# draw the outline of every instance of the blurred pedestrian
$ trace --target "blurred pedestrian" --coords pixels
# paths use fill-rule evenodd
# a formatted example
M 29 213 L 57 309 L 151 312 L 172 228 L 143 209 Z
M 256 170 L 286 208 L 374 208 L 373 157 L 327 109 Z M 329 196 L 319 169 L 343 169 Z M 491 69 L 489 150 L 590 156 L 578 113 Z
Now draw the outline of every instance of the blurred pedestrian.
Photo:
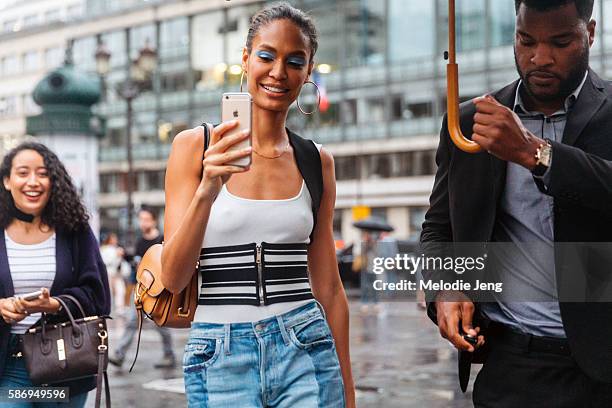
M 147 207 L 142 207 L 138 213 L 139 227 L 141 232 L 141 236 L 137 242 L 133 261 L 135 268 L 133 268 L 130 277 L 130 282 L 135 281 L 135 275 L 137 266 L 145 253 L 152 245 L 162 243 L 163 237 L 157 226 L 157 217 L 154 211 Z M 118 346 L 113 356 L 108 359 L 110 363 L 120 368 L 122 367 L 127 351 L 133 342 L 138 327 L 137 323 L 138 321 L 135 309 L 132 306 L 130 316 Z M 163 355 L 162 359 L 154 364 L 154 368 L 173 368 L 176 364 L 176 360 L 172 346 L 172 338 L 169 328 L 154 326 L 160 335 L 162 340 L 163 350 Z
M 356 266 L 360 268 L 361 276 L 360 296 L 361 302 L 361 311 L 365 313 L 372 311 L 378 312 L 379 308 L 379 294 L 373 287 L 375 280 L 379 279 L 379 274 L 375 274 L 373 266 L 376 255 L 377 247 L 377 243 L 379 232 L 363 230 L 361 236 L 360 252 L 358 256 L 359 259 Z
M 88 215 L 65 168 L 56 155 L 42 144 L 27 141 L 12 149 L 4 158 L 0 167 L 0 260 L 0 377 L 0 389 L 20 389 L 33 386 L 21 352 L 22 335 L 41 318 L 42 312 L 52 315 L 52 319 L 59 321 L 67 320 L 68 316 L 54 296 L 71 295 L 79 301 L 87 315 L 107 315 L 110 311 L 110 292 L 106 270 L 100 254 L 97 241 L 88 224 Z M 87 392 L 96 387 L 94 376 L 52 386 L 69 387 L 70 401 L 62 407 L 84 407 L 87 397 Z M 35 300 L 25 301 L 18 296 L 42 289 L 42 293 Z M 74 316 L 82 316 L 76 305 L 69 301 L 67 305 Z M 27 407 L 31 404 L 0 404 L 4 407 L 9 406 Z M 78 254 L 73 253 L 74 248 L 78 248 Z M 57 404 L 45 404 L 47 408 Z M 72 264 L 75 259 L 79 265 Z
M 112 303 L 114 306 L 115 311 L 121 313 L 125 307 L 124 300 L 126 291 L 124 280 L 121 274 L 121 265 L 124 260 L 124 250 L 118 244 L 118 238 L 116 234 L 112 232 L 110 232 L 103 241 L 100 249 L 101 255 L 106 267 L 110 282 L 112 298 Z
M 261 10 L 253 17 L 243 54 L 242 65 L 253 101 L 252 149 L 227 150 L 250 135 L 246 131 L 229 136 L 226 132 L 236 127 L 236 122 L 225 122 L 213 130 L 204 161 L 198 155 L 204 148 L 202 128 L 187 130 L 175 138 L 169 160 L 166 178 L 166 239 L 162 256 L 162 281 L 173 293 L 182 290 L 191 279 L 196 260 L 200 259 L 199 277 L 201 284 L 199 299 L 184 358 L 185 389 L 189 406 L 204 406 L 208 400 L 216 407 L 270 406 L 339 408 L 355 406 L 354 389 L 350 365 L 348 327 L 348 302 L 339 276 L 334 247 L 332 222 L 335 197 L 335 181 L 333 159 L 327 151 L 287 130 L 286 120 L 290 105 L 294 103 L 312 71 L 317 44 L 316 27 L 306 14 L 284 2 Z M 248 156 L 253 161 L 249 167 L 236 167 L 232 161 Z

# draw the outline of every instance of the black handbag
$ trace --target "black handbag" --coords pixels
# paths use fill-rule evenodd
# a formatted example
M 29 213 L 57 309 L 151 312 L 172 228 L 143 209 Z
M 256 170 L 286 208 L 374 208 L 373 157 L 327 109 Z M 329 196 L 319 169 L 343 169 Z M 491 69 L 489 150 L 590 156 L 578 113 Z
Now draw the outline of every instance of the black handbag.
M 96 408 L 100 406 L 102 386 L 102 379 L 104 379 L 106 408 L 111 406 L 107 374 L 108 357 L 107 328 L 104 316 L 87 316 L 78 300 L 70 295 L 62 295 L 56 298 L 68 314 L 69 321 L 53 324 L 48 323 L 44 313 L 39 325 L 32 327 L 23 335 L 22 352 L 27 370 L 33 385 L 44 385 L 69 381 L 97 375 Z M 63 299 L 73 301 L 83 315 L 76 320 Z

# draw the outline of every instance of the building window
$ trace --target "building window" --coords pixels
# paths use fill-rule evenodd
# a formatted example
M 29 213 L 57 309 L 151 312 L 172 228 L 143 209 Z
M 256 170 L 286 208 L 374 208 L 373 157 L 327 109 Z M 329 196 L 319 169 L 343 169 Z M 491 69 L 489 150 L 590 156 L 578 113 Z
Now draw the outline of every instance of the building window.
M 31 93 L 30 93 L 23 95 L 23 110 L 26 115 L 35 115 L 40 113 L 41 111 L 41 107 L 37 104 L 34 101 Z
M 44 14 L 44 21 L 47 23 L 51 23 L 59 21 L 61 16 L 60 11 L 59 9 L 55 9 L 51 10 L 47 10 Z
M 422 225 L 425 219 L 425 215 L 427 210 L 427 207 L 418 206 L 420 207 L 411 207 L 410 210 L 409 217 L 410 221 L 409 230 L 410 231 L 409 240 L 414 241 L 418 241 L 422 230 Z
M 435 174 L 435 150 L 428 150 L 426 151 L 417 151 L 386 153 L 357 156 L 339 156 L 335 157 L 336 180 L 355 180 L 360 178 L 360 167 L 363 172 L 363 178 L 369 179 L 386 178 L 409 177 Z
M 161 75 L 161 87 L 162 91 L 168 92 L 172 92 L 189 89 L 186 74 L 183 72 L 176 72 L 174 73 L 165 73 Z
M 366 114 L 361 118 L 360 122 L 366 124 L 373 123 L 377 123 L 386 121 L 385 112 L 385 98 L 381 97 L 366 99 L 367 110 L 366 108 Z
M 346 54 L 348 66 L 373 65 L 380 65 L 384 62 L 384 58 L 386 38 L 384 13 L 385 2 L 378 0 L 344 0 L 344 7 L 345 13 L 344 17 L 346 34 Z
M 334 158 L 335 166 L 335 172 L 337 180 L 354 180 L 359 178 L 359 160 L 354 156 L 339 156 Z
M 223 42 L 220 37 L 220 34 L 223 30 L 223 13 L 219 10 L 194 17 L 192 26 L 191 61 L 193 68 L 199 72 L 197 85 L 199 89 L 215 89 L 224 83 L 226 73 L 228 68 L 223 59 Z M 210 41 L 210 38 L 218 38 L 218 41 Z
M 458 51 L 466 51 L 485 48 L 485 26 L 482 22 L 485 20 L 484 11 L 484 0 L 465 0 L 460 2 L 457 10 L 458 14 L 456 18 L 456 22 L 458 30 L 457 35 Z
M 357 123 L 357 103 L 356 99 L 347 99 L 342 101 L 340 107 L 342 116 L 342 120 L 344 124 L 351 125 Z
M 47 69 L 57 68 L 62 63 L 63 59 L 63 51 L 61 47 L 56 47 L 54 48 L 50 48 L 45 51 L 45 62 Z
M 87 37 L 83 38 L 75 39 L 73 46 L 73 57 L 75 66 L 78 66 L 80 70 L 92 72 L 95 72 L 96 65 L 95 62 L 95 54 L 97 46 L 97 42 L 95 37 Z
M 30 72 L 37 71 L 40 67 L 40 56 L 38 51 L 31 51 L 24 54 L 23 59 L 23 70 L 26 72 Z
M 82 16 L 83 12 L 82 6 L 79 4 L 75 4 L 77 5 L 72 5 L 67 8 L 67 16 L 69 20 L 73 20 L 77 19 Z
M 12 32 L 17 30 L 19 26 L 18 25 L 17 20 L 13 19 L 12 20 L 8 20 L 4 22 L 3 22 L 2 26 L 3 32 Z
M 389 0 L 389 22 L 388 26 L 389 46 L 389 58 L 392 63 L 427 57 L 433 55 L 435 40 L 435 26 L 434 7 L 435 1 L 409 0 Z
M 2 74 L 5 75 L 12 75 L 17 74 L 20 70 L 20 68 L 19 59 L 14 55 L 10 56 L 8 56 L 2 59 Z
M 181 58 L 189 54 L 189 43 L 188 22 L 187 18 L 182 17 L 177 19 L 162 21 L 160 25 L 160 48 L 159 53 L 162 64 L 165 60 Z M 211 41 L 215 43 L 219 41 Z
M 28 27 L 30 27 L 35 26 L 39 24 L 39 15 L 35 14 L 31 15 L 28 15 L 24 17 L 23 22 L 23 26 L 27 28 Z
M 17 97 L 13 96 L 7 96 L 3 97 L 0 97 L 0 117 L 9 117 L 13 116 L 17 114 Z
M 147 190 L 163 190 L 164 188 L 165 170 L 159 171 L 148 171 L 144 172 L 145 182 Z

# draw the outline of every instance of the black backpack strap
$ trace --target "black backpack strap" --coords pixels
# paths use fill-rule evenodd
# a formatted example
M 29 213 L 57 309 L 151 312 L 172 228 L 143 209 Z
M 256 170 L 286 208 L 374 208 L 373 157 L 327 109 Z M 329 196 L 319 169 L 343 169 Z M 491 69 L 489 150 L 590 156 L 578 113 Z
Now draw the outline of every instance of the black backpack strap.
M 304 180 L 312 199 L 313 223 L 313 229 L 310 235 L 310 240 L 312 244 L 314 230 L 316 226 L 318 212 L 321 202 L 323 191 L 323 180 L 321 159 L 319 150 L 312 140 L 305 139 L 287 129 L 290 143 L 293 149 L 298 168 Z
M 204 141 L 204 146 L 202 160 L 204 160 L 204 152 L 208 149 L 210 142 L 210 128 L 211 124 L 204 122 L 201 126 L 203 127 Z

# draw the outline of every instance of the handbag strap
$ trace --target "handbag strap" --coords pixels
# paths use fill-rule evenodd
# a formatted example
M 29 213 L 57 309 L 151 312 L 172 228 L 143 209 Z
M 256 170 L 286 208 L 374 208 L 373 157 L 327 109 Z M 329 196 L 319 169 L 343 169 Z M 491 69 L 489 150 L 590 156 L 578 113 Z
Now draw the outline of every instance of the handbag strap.
M 101 343 L 98 347 L 98 369 L 96 383 L 96 391 L 95 408 L 100 408 L 102 388 L 104 385 L 105 391 L 105 398 L 106 408 L 111 408 L 110 392 L 107 373 L 104 369 L 105 365 L 105 361 L 107 361 L 108 346 L 104 342 L 107 337 L 106 331 L 103 335 L 99 333 L 99 336 L 101 340 Z
M 68 294 L 64 294 L 57 297 L 62 297 L 68 299 L 74 303 L 78 308 L 81 313 L 82 318 L 83 318 L 87 317 L 83 307 L 76 297 L 73 296 Z
M 143 321 L 143 316 L 142 305 L 140 304 L 136 309 L 137 317 L 138 321 L 136 351 L 132 364 L 130 367 L 129 372 L 131 373 L 132 370 L 136 363 L 139 351 Z

